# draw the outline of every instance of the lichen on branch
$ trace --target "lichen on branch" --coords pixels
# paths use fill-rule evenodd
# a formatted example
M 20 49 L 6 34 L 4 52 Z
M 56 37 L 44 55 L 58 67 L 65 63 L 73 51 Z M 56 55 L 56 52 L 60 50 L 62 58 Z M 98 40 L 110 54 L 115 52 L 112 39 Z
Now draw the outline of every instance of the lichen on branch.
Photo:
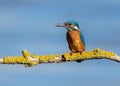
M 96 49 L 86 52 L 81 53 L 83 54 L 77 53 L 71 53 L 73 54 L 69 53 L 60 54 L 46 55 L 42 56 L 34 54 L 32 54 L 29 52 L 25 50 L 22 51 L 22 56 L 11 56 L 0 58 L 0 64 L 23 64 L 26 66 L 24 67 L 29 67 L 34 66 L 38 64 L 47 63 L 56 63 L 65 62 L 69 62 L 79 60 L 83 60 L 98 59 L 104 59 L 102 58 L 113 60 L 119 62 L 120 62 L 120 57 L 115 54 L 115 53 L 99 49 L 100 48 L 96 48 Z

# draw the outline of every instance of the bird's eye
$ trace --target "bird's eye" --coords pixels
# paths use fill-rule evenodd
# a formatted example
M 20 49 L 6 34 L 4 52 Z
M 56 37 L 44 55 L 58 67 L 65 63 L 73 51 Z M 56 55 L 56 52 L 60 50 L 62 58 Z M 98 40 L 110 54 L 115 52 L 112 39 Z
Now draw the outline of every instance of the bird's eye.
M 63 25 L 67 26 L 71 26 L 71 24 L 69 23 L 67 23 Z

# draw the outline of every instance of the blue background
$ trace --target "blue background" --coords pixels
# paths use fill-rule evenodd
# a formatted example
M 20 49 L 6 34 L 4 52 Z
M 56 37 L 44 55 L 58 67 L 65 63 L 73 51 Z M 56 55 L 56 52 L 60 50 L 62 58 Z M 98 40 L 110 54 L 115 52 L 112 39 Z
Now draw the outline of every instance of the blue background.
M 120 0 L 0 0 L 0 57 L 7 56 L 16 56 L 21 55 L 21 52 L 24 48 L 32 53 L 40 55 L 53 54 L 60 54 L 65 52 L 69 52 L 68 46 L 66 40 L 66 29 L 60 28 L 55 27 L 56 24 L 64 22 L 70 20 L 74 20 L 78 21 L 81 29 L 86 39 L 86 51 L 93 49 L 98 47 L 102 49 L 112 51 L 119 55 L 120 55 L 120 25 Z M 41 64 L 31 68 L 26 68 L 22 65 L 0 65 L 0 86 L 37 86 L 93 86 L 120 86 L 120 64 L 116 62 L 108 60 L 91 60 L 89 61 L 85 61 L 81 63 L 72 62 L 68 63 Z

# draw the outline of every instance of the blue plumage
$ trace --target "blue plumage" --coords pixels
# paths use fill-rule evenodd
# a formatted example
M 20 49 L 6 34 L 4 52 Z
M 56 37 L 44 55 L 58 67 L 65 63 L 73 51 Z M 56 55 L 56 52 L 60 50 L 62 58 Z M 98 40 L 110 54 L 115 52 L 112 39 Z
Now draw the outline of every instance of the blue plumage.
M 63 24 L 68 24 L 68 23 L 76 25 L 79 29 L 79 25 L 76 21 L 70 20 L 72 21 L 68 21 Z
M 83 54 L 81 53 L 85 51 L 85 40 L 84 36 L 79 27 L 79 24 L 75 21 L 68 21 L 66 22 L 62 25 L 57 25 L 57 27 L 65 27 L 67 30 L 66 37 L 68 44 L 68 46 L 71 52 L 71 54 L 74 53 L 78 53 Z M 81 62 L 81 60 L 77 60 L 77 62 Z
M 75 21 L 72 20 L 70 21 L 65 22 L 63 25 L 56 25 L 59 27 L 65 27 L 67 29 L 67 33 L 66 36 L 69 48 L 70 49 L 72 53 L 77 53 L 78 52 L 83 53 L 81 52 L 85 51 L 85 40 L 84 36 L 79 27 L 79 24 Z
M 72 21 L 68 21 L 63 24 L 73 24 L 78 27 L 79 30 L 79 25 L 76 21 L 70 20 Z M 85 39 L 83 34 L 81 30 L 80 31 L 80 36 L 82 41 L 85 47 Z M 76 29 L 70 26 L 68 27 L 72 30 L 74 30 Z
M 86 43 L 85 45 L 85 39 L 83 34 L 81 30 L 80 32 L 80 36 L 82 41 L 85 47 Z

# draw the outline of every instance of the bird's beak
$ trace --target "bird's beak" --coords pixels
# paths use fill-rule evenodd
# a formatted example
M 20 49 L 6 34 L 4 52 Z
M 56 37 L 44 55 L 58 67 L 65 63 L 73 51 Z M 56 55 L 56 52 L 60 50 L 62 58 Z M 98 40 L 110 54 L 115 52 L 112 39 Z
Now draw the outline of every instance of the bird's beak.
M 63 24 L 57 24 L 56 27 L 65 27 L 65 25 Z

